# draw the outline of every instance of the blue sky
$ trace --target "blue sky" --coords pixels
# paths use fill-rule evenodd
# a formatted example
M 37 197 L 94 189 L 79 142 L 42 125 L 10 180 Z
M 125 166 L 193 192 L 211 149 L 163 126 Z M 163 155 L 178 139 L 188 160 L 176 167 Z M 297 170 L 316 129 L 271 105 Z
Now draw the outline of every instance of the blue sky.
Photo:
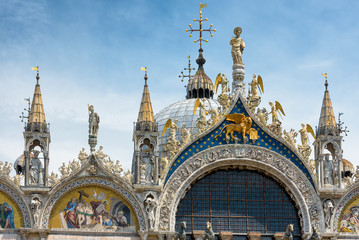
M 171 103 L 184 99 L 185 89 L 178 76 L 187 64 L 187 55 L 191 55 L 193 62 L 197 55 L 198 47 L 185 31 L 189 23 L 196 27 L 192 18 L 198 18 L 199 1 L 8 1 L 0 0 L 0 115 L 0 160 L 12 162 L 23 152 L 23 126 L 18 117 L 26 104 L 23 98 L 33 96 L 36 73 L 31 71 L 32 66 L 40 66 L 40 80 L 47 121 L 51 123 L 50 167 L 55 171 L 61 162 L 73 160 L 83 146 L 87 147 L 87 104 L 93 104 L 101 119 L 98 142 L 113 160 L 120 160 L 126 169 L 132 162 L 132 128 L 138 112 L 144 81 L 140 66 L 148 66 L 149 85 L 154 111 L 158 112 Z M 329 89 L 335 113 L 344 112 L 342 119 L 351 131 L 344 141 L 344 157 L 357 165 L 359 160 L 356 154 L 356 139 L 359 135 L 357 104 L 355 99 L 359 94 L 359 51 L 358 42 L 359 36 L 358 1 L 234 1 L 207 1 L 208 7 L 202 10 L 204 17 L 209 19 L 205 27 L 212 23 L 217 31 L 208 43 L 204 43 L 205 71 L 213 81 L 218 73 L 225 73 L 230 78 L 232 70 L 232 62 L 229 42 L 236 26 L 243 27 L 242 37 L 246 43 L 243 58 L 246 69 L 246 83 L 250 81 L 253 73 L 263 76 L 265 93 L 262 98 L 261 107 L 269 108 L 268 101 L 279 100 L 287 115 L 284 120 L 284 128 L 299 130 L 301 122 L 317 126 L 324 90 L 322 72 L 328 72 Z

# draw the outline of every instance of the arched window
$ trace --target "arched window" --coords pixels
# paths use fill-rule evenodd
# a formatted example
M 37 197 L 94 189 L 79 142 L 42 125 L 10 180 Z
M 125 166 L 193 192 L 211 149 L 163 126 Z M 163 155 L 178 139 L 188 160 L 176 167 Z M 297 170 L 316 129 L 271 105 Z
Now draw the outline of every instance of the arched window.
M 300 220 L 294 203 L 290 198 L 288 194 L 282 186 L 272 178 L 255 171 L 235 169 L 229 170 L 221 169 L 217 171 L 209 174 L 198 180 L 193 184 L 179 204 L 176 217 L 176 229 L 179 229 L 179 225 L 182 221 L 186 221 L 188 234 L 195 230 L 205 230 L 207 221 L 211 222 L 215 233 L 222 231 L 232 231 L 234 239 L 242 239 L 250 232 L 260 232 L 262 235 L 262 239 L 271 238 L 277 232 L 285 232 L 286 228 L 288 224 L 294 224 L 293 239 L 300 239 L 301 235 Z

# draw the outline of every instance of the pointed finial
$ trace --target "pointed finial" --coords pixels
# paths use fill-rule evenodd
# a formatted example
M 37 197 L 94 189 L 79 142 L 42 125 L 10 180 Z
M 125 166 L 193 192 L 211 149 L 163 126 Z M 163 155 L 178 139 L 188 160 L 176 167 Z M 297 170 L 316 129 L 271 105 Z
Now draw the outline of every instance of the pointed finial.
M 39 66 L 35 67 L 32 67 L 32 70 L 37 71 L 37 76 L 36 77 L 37 81 L 37 85 L 39 85 L 39 78 L 40 80 L 39 71 Z
M 210 28 L 206 29 L 202 29 L 203 21 L 208 21 L 208 18 L 203 19 L 202 16 L 202 8 L 208 7 L 207 6 L 207 4 L 201 4 L 200 2 L 200 12 L 199 10 L 200 19 L 194 19 L 195 22 L 199 22 L 199 29 L 192 29 L 191 23 L 190 25 L 189 23 L 190 30 L 186 29 L 186 32 L 190 31 L 190 33 L 189 37 L 192 37 L 192 33 L 195 32 L 199 32 L 199 39 L 194 41 L 196 44 L 199 40 L 200 44 L 200 49 L 202 49 L 202 41 L 208 42 L 208 40 L 203 39 L 202 34 L 202 32 L 209 32 L 211 37 L 213 37 L 213 35 L 212 31 L 215 32 L 216 32 L 216 29 L 212 29 L 213 24 L 210 24 Z
M 322 76 L 326 77 L 325 78 L 325 90 L 327 91 L 328 84 L 327 77 L 327 73 L 322 73 Z
M 141 67 L 141 70 L 144 71 L 145 71 L 145 76 L 144 77 L 145 81 L 145 85 L 147 85 L 147 81 L 148 77 L 147 76 L 147 67 Z

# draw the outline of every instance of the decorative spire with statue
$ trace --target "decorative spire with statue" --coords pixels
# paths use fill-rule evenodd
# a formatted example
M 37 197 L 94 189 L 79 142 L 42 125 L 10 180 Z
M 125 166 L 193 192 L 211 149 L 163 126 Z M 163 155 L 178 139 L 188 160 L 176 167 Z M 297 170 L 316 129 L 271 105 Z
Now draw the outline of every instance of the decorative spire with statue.
M 246 94 L 246 89 L 244 81 L 245 72 L 244 69 L 244 64 L 242 60 L 243 51 L 245 47 L 245 43 L 240 36 L 242 32 L 242 28 L 237 26 L 234 30 L 235 37 L 234 37 L 230 40 L 230 44 L 232 47 L 231 54 L 232 52 L 233 66 L 233 70 L 232 75 L 233 79 L 232 86 L 232 95 L 235 95 L 239 90 L 244 98 Z

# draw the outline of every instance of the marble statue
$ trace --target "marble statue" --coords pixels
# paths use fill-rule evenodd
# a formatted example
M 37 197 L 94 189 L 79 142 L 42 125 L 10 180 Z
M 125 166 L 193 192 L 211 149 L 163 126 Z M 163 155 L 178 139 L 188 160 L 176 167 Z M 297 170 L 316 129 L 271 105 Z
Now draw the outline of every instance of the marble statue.
M 40 210 L 42 202 L 41 204 L 41 202 L 38 198 L 34 198 L 33 200 L 32 198 L 30 205 L 34 220 L 35 226 L 35 228 L 38 228 L 39 226 L 40 214 L 41 210 Z
M 31 159 L 30 164 L 29 172 L 30 178 L 30 184 L 34 184 L 36 185 L 40 184 L 43 171 L 42 163 L 40 159 L 39 158 L 39 154 L 40 152 L 35 150 L 34 153 L 34 157 Z
M 129 171 L 131 170 L 127 170 L 127 172 L 125 172 L 122 178 L 129 184 L 131 185 L 132 184 L 133 176 L 133 174 Z
M 324 216 L 325 220 L 325 225 L 326 229 L 330 229 L 330 223 L 331 217 L 333 213 L 334 209 L 334 204 L 332 200 L 328 199 L 323 203 Z
M 152 198 L 151 197 L 147 197 L 145 201 L 145 209 L 148 217 L 149 229 L 151 231 L 155 230 L 154 229 L 155 223 L 155 210 L 157 206 L 157 202 Z
M 299 134 L 293 129 L 291 129 L 288 133 L 285 129 L 283 132 L 285 140 L 291 145 L 295 148 L 296 148 L 296 142 L 295 137 Z
M 146 168 L 145 164 L 141 164 L 140 167 L 140 178 L 141 182 L 145 182 L 146 180 Z
M 120 175 L 123 171 L 122 165 L 121 165 L 119 160 L 116 160 L 116 162 L 114 166 L 113 166 L 111 170 L 112 170 L 112 172 L 116 175 Z
M 242 32 L 242 30 L 240 27 L 236 27 L 234 30 L 234 35 L 235 33 L 236 37 L 232 37 L 230 44 L 232 46 L 232 50 L 231 50 L 233 61 L 233 65 L 243 65 L 242 58 L 243 51 L 245 47 L 245 43 L 240 36 Z
M 221 116 L 220 112 L 220 108 L 215 109 L 215 108 L 211 109 L 207 112 L 210 114 L 211 124 L 212 125 L 213 125 L 220 120 Z
M 0 175 L 2 175 L 8 178 L 10 178 L 10 174 L 12 167 L 12 163 L 8 163 L 8 161 L 5 161 L 5 165 L 3 162 L 0 162 Z
M 167 168 L 169 164 L 169 161 L 168 157 L 162 157 L 160 165 L 161 167 L 161 173 L 160 171 L 161 178 L 163 178 L 165 174 Z
M 100 146 L 98 150 L 95 152 L 95 156 L 100 160 L 102 160 L 108 156 L 109 155 L 106 155 L 103 151 L 103 146 Z
M 186 128 L 185 125 L 184 123 L 181 129 L 181 137 L 182 145 L 186 144 L 188 142 L 191 140 L 192 136 L 191 130 Z
M 57 172 L 56 174 L 53 172 L 52 172 L 49 177 L 48 181 L 50 186 L 53 186 L 56 185 L 59 181 Z
M 141 156 L 140 177 L 142 181 L 145 181 L 152 184 L 153 180 L 155 157 L 150 147 L 146 145 L 143 145 L 141 148 Z
M 178 129 L 177 125 L 176 125 L 178 121 L 176 118 L 174 121 L 171 121 L 170 130 L 170 131 L 169 135 L 167 139 L 167 143 L 166 146 L 168 151 L 169 157 L 170 158 L 171 158 L 176 154 L 179 149 L 180 144 L 176 137 L 176 133 Z
M 89 135 L 97 136 L 98 132 L 100 119 L 98 114 L 95 111 L 94 113 L 94 109 L 93 105 L 91 105 L 88 107 L 89 119 Z
M 255 114 L 258 120 L 265 126 L 267 125 L 268 118 L 268 114 L 266 109 L 264 108 L 258 108 L 257 111 L 257 113 Z
M 13 178 L 12 180 L 15 185 L 19 187 L 21 187 L 21 180 L 23 177 L 23 175 L 16 174 Z
M 80 160 L 81 164 L 82 167 L 88 158 L 88 155 L 85 150 L 85 148 L 82 148 L 79 154 L 78 155 L 78 159 Z
M 323 165 L 324 165 L 324 184 L 328 184 L 332 185 L 333 183 L 333 163 L 329 158 L 329 154 L 325 154 Z
M 72 174 L 79 170 L 80 168 L 80 163 L 74 159 L 72 160 L 74 161 L 69 161 L 69 169 L 71 170 L 71 174 Z
M 61 179 L 63 179 L 69 176 L 70 170 L 69 172 L 69 167 L 66 166 L 65 163 L 62 163 L 62 166 L 60 166 L 59 170 L 61 174 Z

